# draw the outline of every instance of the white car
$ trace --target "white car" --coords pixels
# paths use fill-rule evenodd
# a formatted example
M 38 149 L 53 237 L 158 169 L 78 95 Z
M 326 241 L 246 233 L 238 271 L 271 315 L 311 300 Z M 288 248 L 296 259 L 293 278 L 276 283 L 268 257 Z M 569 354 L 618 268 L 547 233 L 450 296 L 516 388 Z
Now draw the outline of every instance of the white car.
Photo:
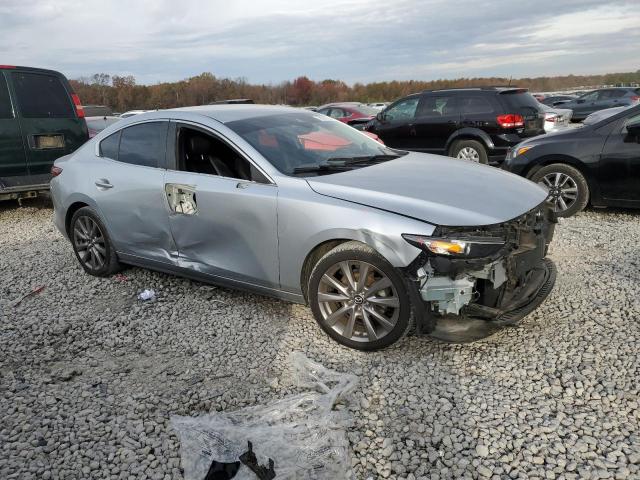
M 381 111 L 389 105 L 389 102 L 378 102 L 376 103 L 369 103 L 368 106 L 377 110 Z
M 564 129 L 569 127 L 573 112 L 571 109 L 565 109 L 552 107 L 542 104 L 540 104 L 545 113 L 545 117 L 544 128 L 547 133 Z
M 126 118 L 130 117 L 151 111 L 152 110 L 131 110 L 120 114 L 120 118 Z

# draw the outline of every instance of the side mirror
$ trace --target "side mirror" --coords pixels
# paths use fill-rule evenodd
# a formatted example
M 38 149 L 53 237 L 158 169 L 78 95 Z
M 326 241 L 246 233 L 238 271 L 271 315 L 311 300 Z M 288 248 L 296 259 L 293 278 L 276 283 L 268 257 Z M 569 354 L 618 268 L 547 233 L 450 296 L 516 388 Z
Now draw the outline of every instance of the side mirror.
M 383 122 L 385 118 L 385 116 L 383 112 L 380 112 L 376 114 L 376 119 L 381 122 Z

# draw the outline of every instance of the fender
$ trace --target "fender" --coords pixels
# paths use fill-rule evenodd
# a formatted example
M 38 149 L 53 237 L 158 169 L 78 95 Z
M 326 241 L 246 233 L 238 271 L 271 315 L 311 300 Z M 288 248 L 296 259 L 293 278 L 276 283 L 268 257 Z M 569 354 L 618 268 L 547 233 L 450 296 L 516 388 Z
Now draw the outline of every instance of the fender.
M 480 129 L 472 127 L 464 127 L 454 132 L 449 138 L 445 146 L 445 152 L 449 152 L 451 145 L 457 140 L 463 139 L 480 140 L 485 146 L 489 150 L 494 149 L 494 144 L 490 137 L 487 133 Z

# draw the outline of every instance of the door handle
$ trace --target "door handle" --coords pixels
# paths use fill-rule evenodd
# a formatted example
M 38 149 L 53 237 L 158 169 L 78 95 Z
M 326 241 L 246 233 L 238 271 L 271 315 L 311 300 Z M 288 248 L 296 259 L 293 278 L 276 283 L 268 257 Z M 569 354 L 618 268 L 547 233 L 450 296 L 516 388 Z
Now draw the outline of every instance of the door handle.
M 248 183 L 239 182 L 236 184 L 236 188 L 240 189 L 244 189 L 248 188 L 250 184 Z
M 102 188 L 107 189 L 113 188 L 113 185 L 106 179 L 99 179 L 99 180 L 95 182 L 95 184 L 98 188 Z

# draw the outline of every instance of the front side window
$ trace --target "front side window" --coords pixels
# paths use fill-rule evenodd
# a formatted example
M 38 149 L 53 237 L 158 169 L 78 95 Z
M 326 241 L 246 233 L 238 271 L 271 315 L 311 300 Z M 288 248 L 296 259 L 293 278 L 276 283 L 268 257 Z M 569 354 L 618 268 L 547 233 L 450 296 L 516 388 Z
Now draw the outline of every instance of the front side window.
M 581 97 L 580 98 L 581 100 L 590 101 L 596 101 L 601 93 L 601 92 L 596 91 L 594 92 L 593 92 L 585 94 Z
M 75 118 L 75 111 L 73 105 L 69 96 L 61 81 L 58 77 L 51 75 L 14 72 L 12 77 L 18 105 L 22 116 L 29 118 Z
M 419 100 L 419 97 L 413 97 L 401 101 L 392 106 L 384 112 L 385 118 L 388 121 L 397 121 L 413 119 L 415 117 L 418 104 Z
M 10 98 L 6 80 L 4 76 L 0 70 L 0 119 L 6 119 L 13 118 L 13 111 Z
M 303 112 L 294 112 L 263 116 L 230 122 L 225 124 L 250 144 L 277 169 L 281 172 L 290 175 L 297 174 L 302 169 L 312 168 L 327 164 L 333 161 L 343 161 L 347 159 L 360 159 L 384 156 L 399 156 L 398 152 L 386 147 L 362 133 L 343 123 L 318 114 Z
M 168 122 L 147 122 L 122 129 L 117 161 L 141 166 L 154 167 L 164 166 L 166 145 Z
M 178 157 L 177 162 L 178 170 L 217 176 L 261 183 L 269 183 L 268 179 L 250 162 L 224 141 L 200 130 L 180 125 L 178 129 L 177 146 Z
M 332 108 L 329 112 L 328 116 L 329 115 L 332 118 L 336 118 L 336 119 L 345 117 L 346 116 L 344 111 L 342 109 L 338 108 Z

